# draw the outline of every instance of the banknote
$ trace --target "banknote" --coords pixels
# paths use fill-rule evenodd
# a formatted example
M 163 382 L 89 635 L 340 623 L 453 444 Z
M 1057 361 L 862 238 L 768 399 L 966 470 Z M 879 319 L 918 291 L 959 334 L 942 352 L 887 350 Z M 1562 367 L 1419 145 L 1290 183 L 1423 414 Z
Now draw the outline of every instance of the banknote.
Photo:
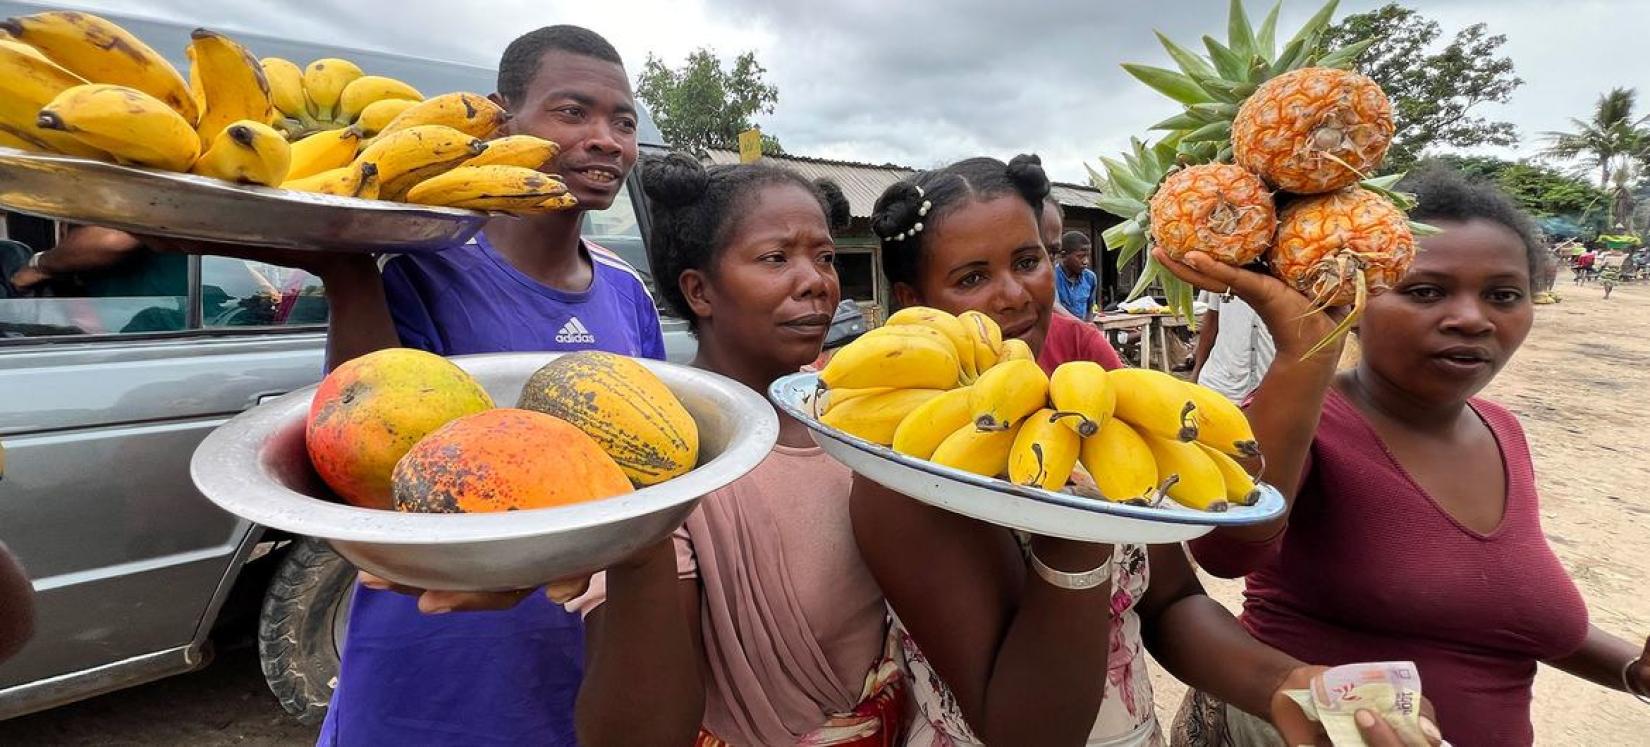
M 1406 740 L 1421 738 L 1420 718 L 1421 682 L 1417 668 L 1412 662 L 1373 662 L 1338 666 L 1325 671 L 1313 679 L 1308 690 L 1286 691 L 1286 695 L 1297 702 L 1309 717 L 1322 724 L 1335 747 L 1360 747 L 1365 744 L 1355 723 L 1355 715 L 1360 710 L 1369 710 L 1379 715 Z

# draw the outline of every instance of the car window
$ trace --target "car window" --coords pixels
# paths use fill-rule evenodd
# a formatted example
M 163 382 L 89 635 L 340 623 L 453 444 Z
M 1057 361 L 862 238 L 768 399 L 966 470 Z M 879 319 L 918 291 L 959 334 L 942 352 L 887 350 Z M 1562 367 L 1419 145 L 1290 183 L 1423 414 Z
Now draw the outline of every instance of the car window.
M 327 318 L 327 305 L 320 279 L 304 271 L 247 260 L 215 256 L 202 256 L 201 261 L 200 317 L 203 328 L 292 326 L 325 324 Z
M 189 259 L 181 255 L 156 254 L 138 246 L 77 257 L 75 270 L 53 273 L 46 277 L 29 268 L 30 258 L 43 248 L 18 241 L 5 239 L 0 246 L 0 339 L 73 335 L 96 335 L 178 331 L 186 328 L 189 279 Z
M 612 205 L 607 210 L 586 212 L 582 233 L 586 239 L 614 252 L 631 265 L 642 275 L 645 284 L 655 299 L 659 298 L 650 269 L 640 222 L 631 193 L 636 186 L 633 180 L 625 190 L 621 190 Z

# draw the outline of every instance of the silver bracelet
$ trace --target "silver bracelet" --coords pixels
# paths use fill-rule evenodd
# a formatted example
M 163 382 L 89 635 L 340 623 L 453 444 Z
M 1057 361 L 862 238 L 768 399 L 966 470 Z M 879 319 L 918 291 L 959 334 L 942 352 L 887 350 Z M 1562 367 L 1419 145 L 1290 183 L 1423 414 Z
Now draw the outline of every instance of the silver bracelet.
M 1033 568 L 1039 577 L 1049 584 L 1058 588 L 1072 590 L 1087 590 L 1109 583 L 1112 579 L 1115 562 L 1115 549 L 1113 554 L 1101 565 L 1089 571 L 1077 573 L 1070 573 L 1056 570 L 1043 563 L 1036 555 L 1034 551 L 1029 554 Z
M 1650 704 L 1650 694 L 1640 692 L 1634 685 L 1629 675 L 1630 670 L 1641 660 L 1636 659 L 1629 659 L 1623 666 L 1621 670 L 1621 678 L 1625 691 L 1640 701 L 1646 704 Z

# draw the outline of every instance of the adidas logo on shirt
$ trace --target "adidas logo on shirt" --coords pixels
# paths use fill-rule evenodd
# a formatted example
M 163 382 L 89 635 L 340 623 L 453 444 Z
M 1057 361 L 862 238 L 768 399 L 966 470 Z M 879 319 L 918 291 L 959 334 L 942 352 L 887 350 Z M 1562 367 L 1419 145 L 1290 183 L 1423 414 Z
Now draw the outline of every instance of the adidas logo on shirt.
M 596 339 L 577 317 L 572 317 L 559 331 L 555 338 L 556 343 L 569 344 L 594 344 Z

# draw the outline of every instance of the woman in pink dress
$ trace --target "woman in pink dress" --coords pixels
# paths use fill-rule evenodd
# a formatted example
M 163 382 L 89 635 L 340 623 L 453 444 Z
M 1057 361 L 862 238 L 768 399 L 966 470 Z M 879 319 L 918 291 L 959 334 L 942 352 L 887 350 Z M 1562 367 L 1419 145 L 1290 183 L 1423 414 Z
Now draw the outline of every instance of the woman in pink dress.
M 600 573 L 570 608 L 585 612 L 592 634 L 591 666 L 578 702 L 582 740 L 589 725 L 606 722 L 622 737 L 624 724 L 693 701 L 695 688 L 704 705 L 697 745 L 888 745 L 898 739 L 904 721 L 905 683 L 892 656 L 884 601 L 853 543 L 847 507 L 851 472 L 824 454 L 801 424 L 782 414 L 779 442 L 755 471 L 704 498 L 673 539 L 681 610 L 657 609 L 650 615 L 608 616 L 604 602 L 628 590 Z M 764 392 L 770 382 L 817 359 L 840 296 L 830 227 L 847 221 L 847 203 L 833 185 L 817 185 L 778 167 L 750 165 L 705 168 L 684 155 L 643 162 L 643 182 L 651 203 L 652 231 L 649 248 L 660 295 L 677 316 L 688 320 L 699 342 L 695 365 Z M 681 668 L 674 641 L 654 635 L 653 622 L 685 612 L 693 632 L 686 668 Z M 686 679 L 696 686 L 670 705 L 637 697 L 637 682 Z
M 1532 282 L 1546 258 L 1527 219 L 1494 188 L 1466 183 L 1454 172 L 1426 171 L 1404 185 L 1420 199 L 1412 217 L 1444 230 L 1423 240 L 1414 265 L 1393 289 L 1371 299 L 1358 331 L 1363 355 L 1352 369 L 1336 373 L 1337 349 L 1304 360 L 1302 354 L 1333 325 L 1321 313 L 1306 317 L 1308 301 L 1269 276 L 1228 268 L 1194 252 L 1181 264 L 1159 257 L 1174 273 L 1212 291 L 1234 291 L 1259 311 L 1277 341 L 1279 352 L 1247 409 L 1267 460 L 1265 477 L 1291 500 L 1288 516 L 1266 525 L 1220 530 L 1190 545 L 1205 570 L 1226 577 L 1248 576 L 1242 623 L 1253 636 L 1306 661 L 1327 665 L 1376 660 L 1410 660 L 1417 663 L 1427 696 L 1437 705 L 1443 737 L 1458 746 L 1532 744 L 1531 683 L 1540 661 L 1609 688 L 1650 696 L 1650 641 L 1641 648 L 1589 624 L 1585 604 L 1542 532 L 1532 459 L 1518 418 L 1500 406 L 1475 396 L 1513 356 L 1533 324 Z M 1193 693 L 1178 719 L 1187 744 L 1258 744 L 1267 731 L 1211 693 Z

